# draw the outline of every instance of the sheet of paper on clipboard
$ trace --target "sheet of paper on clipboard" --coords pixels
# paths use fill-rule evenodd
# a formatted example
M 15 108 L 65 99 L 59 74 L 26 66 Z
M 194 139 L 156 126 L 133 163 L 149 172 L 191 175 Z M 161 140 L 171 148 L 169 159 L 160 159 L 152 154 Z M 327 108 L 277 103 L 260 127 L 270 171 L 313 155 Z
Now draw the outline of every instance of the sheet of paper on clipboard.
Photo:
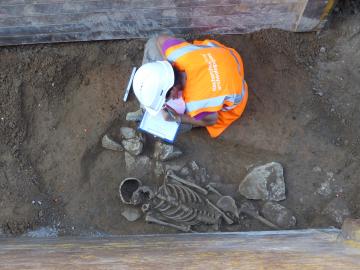
M 166 121 L 163 116 L 161 111 L 156 115 L 152 115 L 147 112 L 146 111 L 144 115 L 139 127 L 139 129 L 145 132 L 147 132 L 155 136 L 160 138 L 165 141 L 171 143 L 173 143 L 175 139 L 180 125 L 178 123 L 170 121 Z

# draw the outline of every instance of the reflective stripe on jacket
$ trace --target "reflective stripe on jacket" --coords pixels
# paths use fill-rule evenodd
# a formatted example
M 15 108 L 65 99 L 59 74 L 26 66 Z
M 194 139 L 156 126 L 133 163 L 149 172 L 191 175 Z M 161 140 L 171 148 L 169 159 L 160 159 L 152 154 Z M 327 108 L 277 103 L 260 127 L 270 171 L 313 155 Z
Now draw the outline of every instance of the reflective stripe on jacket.
M 167 49 L 165 53 L 168 60 L 179 70 L 186 73 L 186 83 L 184 87 L 183 95 L 186 105 L 186 110 L 187 114 L 193 117 L 203 112 L 218 112 L 218 120 L 215 125 L 206 127 L 211 137 L 217 137 L 234 121 L 240 117 L 244 110 L 247 102 L 248 94 L 247 84 L 244 79 L 244 72 L 242 60 L 238 53 L 233 48 L 228 48 L 216 41 L 212 40 L 206 40 L 202 41 L 194 41 L 194 44 L 183 42 Z

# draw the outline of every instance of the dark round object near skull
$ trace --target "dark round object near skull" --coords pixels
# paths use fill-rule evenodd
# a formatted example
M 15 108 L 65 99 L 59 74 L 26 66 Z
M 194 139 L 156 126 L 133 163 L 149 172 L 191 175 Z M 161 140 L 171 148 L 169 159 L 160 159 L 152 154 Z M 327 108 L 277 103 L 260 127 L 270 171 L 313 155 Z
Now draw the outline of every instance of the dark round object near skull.
M 139 179 L 135 178 L 126 178 L 120 183 L 119 188 L 119 194 L 122 202 L 126 204 L 133 204 L 132 199 L 132 197 L 135 191 L 138 190 L 142 183 Z

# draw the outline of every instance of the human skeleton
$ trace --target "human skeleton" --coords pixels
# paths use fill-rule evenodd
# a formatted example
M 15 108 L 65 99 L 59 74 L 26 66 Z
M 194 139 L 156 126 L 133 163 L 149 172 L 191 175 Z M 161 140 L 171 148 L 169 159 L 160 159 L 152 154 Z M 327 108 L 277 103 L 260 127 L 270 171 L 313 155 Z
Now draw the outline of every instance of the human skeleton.
M 150 187 L 141 184 L 141 180 L 134 178 L 127 178 L 122 181 L 119 188 L 120 198 L 126 204 L 130 204 L 136 206 L 140 206 L 145 215 L 145 221 L 171 227 L 172 227 L 184 232 L 192 232 L 194 226 L 201 225 L 213 225 L 217 227 L 222 219 L 228 224 L 233 224 L 238 216 L 238 211 L 235 213 L 226 213 L 217 207 L 215 203 L 211 202 L 207 193 L 211 192 L 221 196 L 221 194 L 211 186 L 208 185 L 206 189 L 179 177 L 171 170 L 166 173 L 163 184 L 154 192 Z M 262 222 L 270 226 L 275 226 L 262 218 L 258 218 L 255 213 L 249 214 Z

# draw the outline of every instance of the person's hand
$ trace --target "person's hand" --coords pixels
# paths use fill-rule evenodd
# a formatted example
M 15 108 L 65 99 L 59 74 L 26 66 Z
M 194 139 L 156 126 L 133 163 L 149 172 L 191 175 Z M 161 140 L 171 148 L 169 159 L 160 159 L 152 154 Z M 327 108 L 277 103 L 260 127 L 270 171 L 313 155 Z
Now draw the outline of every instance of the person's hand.
M 169 107 L 165 107 L 162 111 L 163 116 L 166 121 L 179 122 L 181 121 L 181 117 L 176 111 Z

